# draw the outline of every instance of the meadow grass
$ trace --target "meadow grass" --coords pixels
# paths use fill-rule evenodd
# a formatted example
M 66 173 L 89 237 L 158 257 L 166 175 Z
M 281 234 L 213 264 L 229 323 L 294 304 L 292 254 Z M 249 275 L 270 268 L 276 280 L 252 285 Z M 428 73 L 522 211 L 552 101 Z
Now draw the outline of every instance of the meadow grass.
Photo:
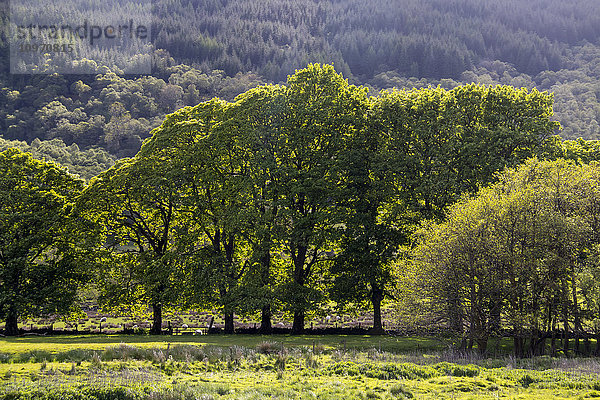
M 345 348 L 350 349 L 362 349 L 375 348 L 379 350 L 392 352 L 429 351 L 435 351 L 442 350 L 454 344 L 453 340 L 430 337 L 402 337 L 358 335 L 308 335 L 304 336 L 292 335 L 183 335 L 164 336 L 134 335 L 61 335 L 51 336 L 0 337 L 0 353 L 15 353 L 31 351 L 33 349 L 43 351 L 58 352 L 76 349 L 101 350 L 119 343 L 135 344 L 140 347 L 165 347 L 169 344 L 210 345 L 228 347 L 233 346 L 256 347 L 259 343 L 266 342 L 282 343 L 287 347 L 303 347 L 321 346 L 327 349 Z
M 578 359 L 539 357 L 528 359 L 516 359 L 506 354 L 493 359 L 474 354 L 453 351 L 447 339 L 350 336 L 263 336 L 238 335 L 151 337 L 147 336 L 97 335 L 78 336 L 3 338 L 0 342 L 0 399 L 23 400 L 153 400 L 280 399 L 484 399 L 511 398 L 534 399 L 600 398 L 600 361 L 592 358 Z

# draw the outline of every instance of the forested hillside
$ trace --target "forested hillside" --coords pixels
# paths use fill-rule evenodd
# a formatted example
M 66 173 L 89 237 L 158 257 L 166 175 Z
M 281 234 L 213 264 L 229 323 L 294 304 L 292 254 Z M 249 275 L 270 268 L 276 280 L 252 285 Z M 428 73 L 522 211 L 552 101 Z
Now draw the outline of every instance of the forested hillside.
M 312 62 L 330 62 L 352 82 L 370 85 L 372 94 L 389 87 L 425 87 L 429 85 L 453 88 L 463 83 L 504 84 L 555 92 L 555 118 L 563 125 L 562 138 L 600 139 L 600 3 L 594 0 L 559 1 L 551 0 L 489 2 L 484 0 L 400 0 L 395 2 L 346 0 L 302 0 L 291 2 L 283 0 L 156 0 L 151 38 L 154 46 L 153 76 L 120 76 L 119 62 L 101 59 L 88 60 L 89 75 L 9 75 L 7 39 L 2 35 L 0 87 L 0 133 L 5 139 L 26 141 L 60 139 L 68 146 L 75 143 L 83 150 L 99 145 L 115 157 L 132 156 L 138 151 L 142 142 L 167 114 L 186 105 L 193 105 L 213 97 L 231 98 L 263 82 L 283 82 L 288 75 Z M 8 20 L 6 9 L 1 15 L 4 22 Z

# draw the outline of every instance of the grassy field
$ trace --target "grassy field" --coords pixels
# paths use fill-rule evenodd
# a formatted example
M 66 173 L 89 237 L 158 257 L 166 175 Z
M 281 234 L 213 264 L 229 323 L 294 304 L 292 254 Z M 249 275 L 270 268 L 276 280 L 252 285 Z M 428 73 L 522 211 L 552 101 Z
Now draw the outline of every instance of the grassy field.
M 162 337 L 107 335 L 46 337 L 38 336 L 0 339 L 0 399 L 122 400 L 297 399 L 496 399 L 591 398 L 600 397 L 600 362 L 595 359 L 556 359 L 547 357 L 519 360 L 506 356 L 485 358 L 457 353 L 451 350 L 452 342 L 445 339 L 354 336 L 222 336 L 168 336 Z M 498 349 L 508 351 L 507 343 L 500 343 Z
M 328 350 L 344 349 L 351 350 L 362 350 L 374 348 L 378 350 L 397 353 L 405 353 L 413 351 L 423 351 L 428 352 L 442 350 L 453 345 L 453 341 L 448 339 L 420 337 L 414 338 L 385 336 L 333 335 L 321 336 L 271 335 L 267 336 L 255 335 L 187 335 L 159 336 L 139 335 L 67 335 L 63 336 L 30 336 L 10 338 L 6 337 L 0 338 L 0 352 L 11 353 L 20 353 L 35 350 L 58 352 L 74 349 L 87 349 L 95 351 L 100 351 L 120 343 L 125 343 L 144 348 L 166 348 L 169 344 L 194 345 L 203 346 L 210 345 L 224 347 L 236 346 L 254 348 L 259 344 L 266 341 L 281 344 L 285 347 L 308 347 L 312 349 L 313 345 Z

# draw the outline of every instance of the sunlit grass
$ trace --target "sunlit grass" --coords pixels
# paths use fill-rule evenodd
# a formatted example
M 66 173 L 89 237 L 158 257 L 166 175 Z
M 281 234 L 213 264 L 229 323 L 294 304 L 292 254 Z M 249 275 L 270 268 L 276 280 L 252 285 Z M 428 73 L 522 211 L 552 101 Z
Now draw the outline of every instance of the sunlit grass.
M 521 398 L 526 399 L 600 397 L 600 360 L 539 357 L 521 360 L 505 355 L 495 358 L 457 352 L 451 349 L 447 340 L 431 338 L 404 338 L 357 336 L 276 336 L 240 335 L 153 337 L 145 336 L 85 336 L 2 338 L 0 346 L 0 398 L 29 399 L 61 400 L 66 398 L 79 400 L 146 399 L 150 400 L 282 399 L 469 399 Z
M 102 350 L 109 346 L 121 343 L 134 344 L 141 347 L 166 347 L 169 343 L 197 345 L 236 346 L 255 347 L 260 343 L 266 341 L 281 343 L 286 347 L 311 346 L 321 346 L 327 349 L 364 349 L 373 348 L 384 351 L 395 352 L 426 351 L 442 350 L 453 344 L 451 340 L 432 338 L 414 338 L 383 336 L 337 335 L 309 336 L 281 335 L 192 335 L 160 336 L 136 335 L 60 335 L 58 336 L 32 336 L 11 338 L 7 337 L 0 338 L 0 352 L 9 353 L 25 352 L 33 349 L 54 352 L 60 352 L 78 348 L 96 350 Z

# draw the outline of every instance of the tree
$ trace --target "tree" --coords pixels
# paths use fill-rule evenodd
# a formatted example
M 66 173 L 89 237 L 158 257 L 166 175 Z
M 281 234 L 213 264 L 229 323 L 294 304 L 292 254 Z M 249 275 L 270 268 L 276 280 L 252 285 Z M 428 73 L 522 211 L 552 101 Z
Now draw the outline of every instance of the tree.
M 266 85 L 248 91 L 239 96 L 230 111 L 233 126 L 236 126 L 249 149 L 247 171 L 251 183 L 247 210 L 248 216 L 245 237 L 252 248 L 252 261 L 244 283 L 245 287 L 246 309 L 261 309 L 261 318 L 260 333 L 271 334 L 271 316 L 276 300 L 276 288 L 281 283 L 277 278 L 283 270 L 282 264 L 287 262 L 274 254 L 281 250 L 281 244 L 276 240 L 280 237 L 281 231 L 278 225 L 280 182 L 281 176 L 278 163 L 279 143 L 281 139 L 282 121 L 285 117 L 286 98 L 284 86 Z
M 71 221 L 73 201 L 83 188 L 83 183 L 54 164 L 33 159 L 31 155 L 12 148 L 0 153 L 0 316 L 6 320 L 5 333 L 9 335 L 18 335 L 18 318 L 23 317 L 67 313 L 76 298 L 77 288 L 88 278 L 77 254 L 78 241 Z
M 389 139 L 389 148 L 392 153 L 391 165 L 400 191 L 400 199 L 420 218 L 441 217 L 446 207 L 454 202 L 465 192 L 475 192 L 479 187 L 492 181 L 496 172 L 507 166 L 515 166 L 532 156 L 546 143 L 546 139 L 560 126 L 552 119 L 552 94 L 503 86 L 491 87 L 468 85 L 447 91 L 440 88 L 384 92 L 376 106 L 380 126 Z
M 394 280 L 392 261 L 397 255 L 398 246 L 405 242 L 419 220 L 435 217 L 441 218 L 446 207 L 453 203 L 463 192 L 471 192 L 493 179 L 494 173 L 506 165 L 513 165 L 525 156 L 533 153 L 555 126 L 550 120 L 551 96 L 504 87 L 488 88 L 472 85 L 447 91 L 442 88 L 388 92 L 375 99 L 368 117 L 357 112 L 355 124 L 358 128 L 343 155 L 345 176 L 343 200 L 339 208 L 344 214 L 344 227 L 340 253 L 333 268 L 336 277 L 333 294 L 338 300 L 371 301 L 374 311 L 374 332 L 382 332 L 381 319 L 381 302 L 392 293 L 391 287 Z
M 274 170 L 276 177 L 274 182 L 278 187 L 275 202 L 278 208 L 277 221 L 280 234 L 277 239 L 285 248 L 290 261 L 289 280 L 284 289 L 284 298 L 290 310 L 294 312 L 293 333 L 303 332 L 305 312 L 315 303 L 319 301 L 320 293 L 316 288 L 324 283 L 319 281 L 325 274 L 325 270 L 317 275 L 315 270 L 332 258 L 327 253 L 332 250 L 339 234 L 336 224 L 341 221 L 335 211 L 341 192 L 338 183 L 341 178 L 340 157 L 354 131 L 361 128 L 356 124 L 357 115 L 362 115 L 366 102 L 366 90 L 349 85 L 331 66 L 309 65 L 306 69 L 300 70 L 288 78 L 282 115 L 275 117 L 279 124 Z
M 334 278 L 332 296 L 339 304 L 348 305 L 349 301 L 355 304 L 370 301 L 373 308 L 373 327 L 370 333 L 379 334 L 384 333 L 381 315 L 381 304 L 386 296 L 390 296 L 394 281 L 392 262 L 396 255 L 397 248 L 407 237 L 404 227 L 403 215 L 404 209 L 398 204 L 390 167 L 389 141 L 375 121 L 377 117 L 371 104 L 365 103 L 355 109 L 355 129 L 351 134 L 346 148 L 340 156 L 343 173 L 341 183 L 343 192 L 337 205 L 338 212 L 343 225 L 338 252 L 332 267 Z
M 512 332 L 515 356 L 543 354 L 547 337 L 552 337 L 552 348 L 554 353 L 556 325 L 561 324 L 565 335 L 564 351 L 568 353 L 568 334 L 572 329 L 577 334 L 582 331 L 582 315 L 579 304 L 578 276 L 591 244 L 595 247 L 594 223 L 598 211 L 590 219 L 590 188 L 598 185 L 597 166 L 580 166 L 561 160 L 549 162 L 533 159 L 518 168 L 505 170 L 499 177 L 498 182 L 479 191 L 476 196 L 466 197 L 449 208 L 444 222 L 428 225 L 419 232 L 420 239 L 414 253 L 414 259 L 420 271 L 417 275 L 422 288 L 428 295 L 429 303 L 439 307 L 442 315 L 458 314 L 459 318 L 451 318 L 450 323 L 460 319 L 466 328 L 469 349 L 476 342 L 480 351 L 485 353 L 489 336 L 504 320 Z M 588 285 L 588 293 L 594 292 Z
M 79 213 L 92 228 L 90 232 L 103 238 L 101 242 L 104 267 L 99 272 L 103 290 L 101 300 L 107 305 L 113 306 L 124 305 L 149 304 L 153 312 L 152 334 L 161 334 L 163 306 L 168 305 L 178 305 L 181 299 L 185 274 L 180 257 L 179 238 L 186 230 L 186 222 L 179 212 L 180 196 L 178 182 L 172 178 L 156 159 L 139 155 L 133 159 L 124 159 L 92 181 L 79 198 L 77 205 Z
M 234 333 L 234 312 L 242 302 L 239 286 L 249 262 L 249 250 L 243 234 L 246 230 L 248 194 L 252 183 L 249 179 L 247 170 L 248 148 L 227 117 L 228 103 L 218 100 L 213 100 L 191 108 L 186 108 L 168 117 L 164 124 L 156 130 L 153 137 L 141 150 L 140 156 L 153 158 L 160 164 L 163 171 L 173 182 L 177 182 L 181 194 L 179 210 L 189 222 L 185 239 L 189 247 L 187 252 L 181 255 L 180 262 L 191 268 L 189 287 L 193 304 L 213 305 L 223 309 L 225 316 L 225 333 Z

